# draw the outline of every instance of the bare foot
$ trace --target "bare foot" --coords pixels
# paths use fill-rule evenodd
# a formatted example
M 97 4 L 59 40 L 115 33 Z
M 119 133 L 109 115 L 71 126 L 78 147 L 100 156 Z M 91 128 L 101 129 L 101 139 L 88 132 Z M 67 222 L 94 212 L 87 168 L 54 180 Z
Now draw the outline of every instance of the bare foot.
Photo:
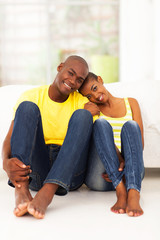
M 134 217 L 139 216 L 143 214 L 143 211 L 141 207 L 140 206 L 140 202 L 139 204 L 140 198 L 140 194 L 137 190 L 133 189 L 130 189 L 128 192 L 128 197 L 126 211 L 128 215 L 128 216 L 132 216 Z
M 113 207 L 112 206 L 111 211 L 118 214 L 122 214 L 126 212 L 127 198 L 127 192 L 125 186 L 123 182 L 121 182 L 117 187 L 116 189 L 117 201 Z
M 29 203 L 27 208 L 29 213 L 35 217 L 35 218 L 40 219 L 44 218 L 46 210 L 48 206 L 51 202 L 56 191 L 58 187 L 58 185 L 50 183 L 46 183 L 38 192 L 32 201 Z
M 15 194 L 16 206 L 14 210 L 14 212 L 15 216 L 19 217 L 25 215 L 23 214 L 27 213 L 27 209 L 29 202 L 33 199 L 29 191 L 28 187 L 28 183 L 22 183 L 21 186 L 21 188 L 15 187 Z

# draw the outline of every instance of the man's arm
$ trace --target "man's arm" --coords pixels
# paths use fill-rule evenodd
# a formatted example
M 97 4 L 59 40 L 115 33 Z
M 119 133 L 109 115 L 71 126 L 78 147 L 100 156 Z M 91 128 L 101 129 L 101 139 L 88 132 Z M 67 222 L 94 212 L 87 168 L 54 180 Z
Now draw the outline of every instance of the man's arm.
M 28 174 L 31 172 L 30 167 L 31 166 L 27 166 L 18 159 L 16 158 L 12 158 L 11 155 L 11 147 L 10 143 L 13 129 L 14 121 L 12 121 L 8 132 L 3 143 L 2 151 L 3 167 L 3 168 L 6 172 L 10 180 L 13 184 L 14 186 L 21 187 L 20 184 L 17 183 L 20 181 L 25 181 L 29 179 Z

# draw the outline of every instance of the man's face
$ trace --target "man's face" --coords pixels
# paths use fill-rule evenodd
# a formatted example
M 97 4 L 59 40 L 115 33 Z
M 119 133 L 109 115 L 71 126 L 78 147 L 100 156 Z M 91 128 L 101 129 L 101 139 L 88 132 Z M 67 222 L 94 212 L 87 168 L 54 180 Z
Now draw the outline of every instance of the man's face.
M 88 69 L 85 65 L 85 64 L 77 60 L 70 60 L 69 62 L 63 63 L 60 64 L 57 69 L 58 71 L 57 77 L 55 81 L 58 89 L 63 95 L 69 95 L 70 93 L 75 91 L 78 90 L 87 76 L 88 74 Z

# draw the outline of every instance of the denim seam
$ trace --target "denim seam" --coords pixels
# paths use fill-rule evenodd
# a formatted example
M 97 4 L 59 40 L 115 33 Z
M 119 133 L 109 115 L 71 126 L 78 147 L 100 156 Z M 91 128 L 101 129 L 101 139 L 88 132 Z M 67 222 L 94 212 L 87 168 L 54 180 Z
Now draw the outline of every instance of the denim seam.
M 80 172 L 74 175 L 74 177 L 76 177 L 80 175 L 86 171 L 86 169 L 85 169 Z
M 123 126 L 125 137 L 126 135 L 126 141 L 127 141 L 129 146 L 130 146 L 130 157 L 132 157 L 133 161 L 132 159 L 132 163 L 134 166 L 134 162 L 133 153 L 134 153 L 132 144 L 129 144 L 130 143 L 127 130 L 126 131 L 126 126 L 125 125 Z M 135 185 L 135 179 L 133 167 L 132 166 L 132 171 L 133 175 L 132 173 L 133 177 L 133 181 Z
M 63 187 L 64 188 L 68 191 L 69 191 L 69 189 L 70 185 L 67 185 L 60 181 L 55 179 L 48 179 L 44 181 L 44 185 L 46 183 L 53 183 L 58 184 L 58 185 Z
M 32 164 L 31 161 L 31 156 L 32 156 L 35 143 L 36 139 L 36 136 L 38 125 L 40 115 L 40 111 L 39 113 L 38 111 L 37 122 L 35 130 L 34 138 L 32 144 L 31 152 L 29 158 L 30 166 Z
M 129 184 L 128 188 L 127 186 L 127 191 L 131 190 L 129 189 L 134 189 L 138 191 L 139 193 L 141 189 L 142 188 L 140 188 L 135 184 Z

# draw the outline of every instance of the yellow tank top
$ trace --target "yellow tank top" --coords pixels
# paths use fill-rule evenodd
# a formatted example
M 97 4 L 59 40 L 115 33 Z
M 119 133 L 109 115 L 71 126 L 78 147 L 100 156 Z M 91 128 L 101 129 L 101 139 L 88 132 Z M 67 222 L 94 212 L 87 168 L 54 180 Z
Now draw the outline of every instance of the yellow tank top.
M 132 117 L 132 113 L 128 99 L 129 98 L 124 98 L 125 103 L 126 107 L 126 115 L 123 117 L 118 118 L 114 118 L 103 115 L 103 113 L 100 113 L 100 117 L 104 118 L 105 119 L 109 122 L 113 129 L 114 139 L 116 145 L 119 150 L 121 151 L 121 138 L 120 136 L 122 127 L 124 124 L 126 122 L 133 119 Z

